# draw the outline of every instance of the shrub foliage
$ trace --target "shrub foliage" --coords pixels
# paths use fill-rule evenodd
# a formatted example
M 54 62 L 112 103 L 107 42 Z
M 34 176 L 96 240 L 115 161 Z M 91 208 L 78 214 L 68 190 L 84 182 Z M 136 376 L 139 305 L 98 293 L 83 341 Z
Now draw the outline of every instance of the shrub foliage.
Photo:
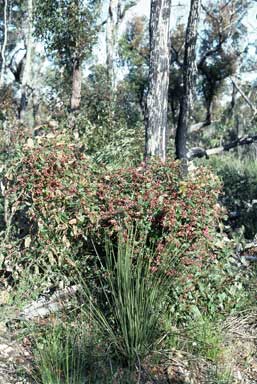
M 121 231 L 125 237 L 129 228 L 135 225 L 140 232 L 148 234 L 149 248 L 154 243 L 156 256 L 152 268 L 153 273 L 160 268 L 164 268 L 174 281 L 173 295 L 178 306 L 182 306 L 185 313 L 204 304 L 204 310 L 212 312 L 223 305 L 230 296 L 228 289 L 234 289 L 234 283 L 229 284 L 229 288 L 224 288 L 232 278 L 227 271 L 228 266 L 221 234 L 216 230 L 223 213 L 217 202 L 220 187 L 219 180 L 208 170 L 200 168 L 186 179 L 181 180 L 179 162 L 169 160 L 165 164 L 157 160 L 135 167 L 111 170 L 93 163 L 91 159 L 83 153 L 80 146 L 65 134 L 51 135 L 28 142 L 17 151 L 16 157 L 8 167 L 5 177 L 5 197 L 8 201 L 11 232 L 5 248 L 5 263 L 9 262 L 11 240 L 19 241 L 12 253 L 12 260 L 17 260 L 20 267 L 26 265 L 33 259 L 33 265 L 45 266 L 50 275 L 58 265 L 69 271 L 75 263 L 81 263 L 87 272 L 95 272 L 97 266 L 90 248 L 93 240 L 100 252 L 104 247 L 104 233 L 108 233 L 114 240 Z M 138 238 L 138 247 L 143 246 Z M 204 284 L 206 277 L 209 282 Z

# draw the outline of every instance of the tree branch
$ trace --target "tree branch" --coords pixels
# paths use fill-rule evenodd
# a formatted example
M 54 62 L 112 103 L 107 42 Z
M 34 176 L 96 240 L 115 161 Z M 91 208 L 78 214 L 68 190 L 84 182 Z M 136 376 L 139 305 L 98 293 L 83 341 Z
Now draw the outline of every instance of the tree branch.
M 202 69 L 204 64 L 209 57 L 218 52 L 221 50 L 223 44 L 225 43 L 229 36 L 223 33 L 222 34 L 219 28 L 218 41 L 217 45 L 206 52 L 200 60 L 197 66 L 199 68 L 197 69 Z M 209 17 L 214 20 L 214 21 L 219 27 L 220 22 L 218 18 L 214 16 L 214 14 L 209 11 L 202 3 L 201 6 L 202 8 Z M 226 29 L 232 25 L 232 23 L 230 23 L 228 27 L 227 25 L 225 29 Z M 230 2 L 229 0 L 228 3 L 224 6 L 226 7 Z
M 133 1 L 131 1 L 123 7 L 122 11 L 121 9 L 121 5 L 120 7 L 119 14 L 119 20 L 123 20 L 127 11 L 131 8 L 135 6 L 137 2 L 132 0 Z
M 203 148 L 199 147 L 192 148 L 188 151 L 187 156 L 188 160 L 190 161 L 196 158 L 206 157 L 207 158 L 212 155 L 219 154 L 230 150 L 239 146 L 248 145 L 253 144 L 251 143 L 257 142 L 257 134 L 253 135 L 250 135 L 239 138 L 221 146 L 208 149 Z
M 227 39 L 223 38 L 220 37 L 219 41 L 216 47 L 213 48 L 206 52 L 200 60 L 197 65 L 197 68 L 201 70 L 202 69 L 204 64 L 209 57 L 218 52 L 219 52 L 222 47 L 222 46 L 226 40 Z
M 189 127 L 189 133 L 193 133 L 201 131 L 201 129 L 202 129 L 208 126 L 208 127 L 215 123 L 219 122 L 221 120 L 209 120 L 211 121 L 206 120 L 192 125 Z
M 183 63 L 179 60 L 179 51 L 174 48 L 175 47 L 171 45 L 171 49 L 173 53 L 174 61 L 181 69 L 183 67 Z
M 234 85 L 236 89 L 241 95 L 252 110 L 254 113 L 254 117 L 257 113 L 257 110 L 251 101 L 243 91 L 237 83 L 232 77 L 231 80 L 231 81 L 233 85 Z

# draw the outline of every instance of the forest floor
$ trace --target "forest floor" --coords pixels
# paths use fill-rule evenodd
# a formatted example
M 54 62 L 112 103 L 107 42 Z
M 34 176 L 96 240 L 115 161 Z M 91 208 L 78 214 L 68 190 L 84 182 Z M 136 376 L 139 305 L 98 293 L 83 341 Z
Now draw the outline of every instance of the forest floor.
M 26 339 L 22 340 L 18 334 L 15 329 L 9 329 L 8 326 L 9 322 L 13 319 L 14 311 L 13 313 L 13 308 L 11 308 L 2 302 L 1 304 L 0 325 L 0 384 L 29 384 L 32 382 L 27 378 L 25 378 L 24 374 L 29 368 L 31 364 L 30 352 L 26 347 Z M 3 290 L 1 293 L 3 294 Z
M 223 323 L 223 342 L 224 352 L 221 357 L 218 365 L 213 363 L 207 359 L 191 353 L 185 350 L 178 350 L 174 349 L 166 350 L 155 366 L 153 363 L 143 365 L 141 374 L 135 373 L 135 383 L 140 384 L 257 384 L 257 313 L 254 311 L 248 311 L 237 316 L 230 317 Z M 21 311 L 12 302 L 10 298 L 12 291 L 5 286 L 0 286 L 0 384 L 36 384 L 36 381 L 29 379 L 29 375 L 33 367 L 33 359 L 31 351 L 31 342 L 27 332 L 24 333 L 24 326 L 19 320 Z M 124 381 L 116 376 L 112 381 L 107 383 L 119 384 L 128 383 L 128 381 Z M 231 377 L 227 379 L 226 372 L 231 372 Z M 45 321 L 38 319 L 32 319 L 35 321 Z M 221 370 L 219 373 L 217 377 L 217 370 Z M 98 382 L 96 384 L 106 384 Z

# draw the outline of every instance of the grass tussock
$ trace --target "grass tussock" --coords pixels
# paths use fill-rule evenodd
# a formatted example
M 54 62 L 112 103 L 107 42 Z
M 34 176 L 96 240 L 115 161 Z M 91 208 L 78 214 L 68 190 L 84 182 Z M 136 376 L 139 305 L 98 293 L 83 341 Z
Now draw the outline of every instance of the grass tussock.
M 139 250 L 137 246 L 136 233 L 130 232 L 126 241 L 119 235 L 117 247 L 108 241 L 106 247 L 106 263 L 105 268 L 102 264 L 103 271 L 100 280 L 106 306 L 105 312 L 101 307 L 92 297 L 90 290 L 86 286 L 84 290 L 85 304 L 84 309 L 88 317 L 94 320 L 101 332 L 107 337 L 113 353 L 126 364 L 130 365 L 134 365 L 150 353 L 161 334 L 160 329 L 160 321 L 163 311 L 167 305 L 170 282 L 170 278 L 161 271 L 152 272 L 152 266 L 155 260 L 155 254 L 143 246 Z

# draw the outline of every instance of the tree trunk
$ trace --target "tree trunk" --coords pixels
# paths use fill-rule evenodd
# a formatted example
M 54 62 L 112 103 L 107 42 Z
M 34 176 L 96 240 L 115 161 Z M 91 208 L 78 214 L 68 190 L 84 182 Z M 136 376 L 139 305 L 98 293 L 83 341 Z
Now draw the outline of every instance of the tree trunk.
M 115 73 L 116 48 L 117 40 L 117 35 L 118 25 L 120 17 L 120 0 L 110 0 L 109 4 L 107 21 L 106 32 L 106 45 L 107 67 L 107 73 L 113 90 L 115 87 L 115 82 L 116 78 Z
M 151 0 L 151 6 L 150 29 L 150 59 L 149 82 L 149 88 L 147 97 L 146 116 L 146 141 L 145 154 L 146 158 L 150 156 L 156 156 L 165 161 L 166 155 L 166 141 L 167 123 L 168 101 L 169 73 L 169 64 L 170 54 L 169 50 L 170 32 L 170 20 L 171 0 Z
M 27 0 L 27 13 L 25 41 L 26 49 L 26 53 L 24 69 L 22 76 L 21 94 L 20 105 L 19 116 L 21 120 L 25 119 L 26 112 L 28 104 L 29 93 L 31 92 L 32 72 L 32 55 L 33 41 L 32 37 L 33 19 L 33 0 Z
M 201 0 L 191 0 L 190 10 L 186 32 L 185 47 L 184 59 L 183 66 L 183 93 L 180 104 L 180 108 L 177 129 L 175 141 L 176 149 L 176 158 L 183 160 L 183 167 L 187 168 L 186 167 L 187 153 L 187 135 L 189 122 L 190 110 L 192 106 L 192 97 L 194 85 L 195 62 L 196 58 L 197 27 L 198 29 Z
M 73 65 L 72 80 L 72 92 L 70 104 L 71 111 L 75 111 L 79 109 L 80 108 L 81 96 L 81 82 L 82 84 L 81 68 L 80 61 L 76 59 Z
M 4 77 L 6 63 L 5 52 L 7 44 L 7 35 L 8 31 L 7 24 L 7 16 L 8 4 L 8 0 L 5 0 L 4 7 L 4 31 L 3 42 L 1 50 L 1 57 L 2 63 L 1 63 L 0 82 L 0 89 L 3 85 Z

